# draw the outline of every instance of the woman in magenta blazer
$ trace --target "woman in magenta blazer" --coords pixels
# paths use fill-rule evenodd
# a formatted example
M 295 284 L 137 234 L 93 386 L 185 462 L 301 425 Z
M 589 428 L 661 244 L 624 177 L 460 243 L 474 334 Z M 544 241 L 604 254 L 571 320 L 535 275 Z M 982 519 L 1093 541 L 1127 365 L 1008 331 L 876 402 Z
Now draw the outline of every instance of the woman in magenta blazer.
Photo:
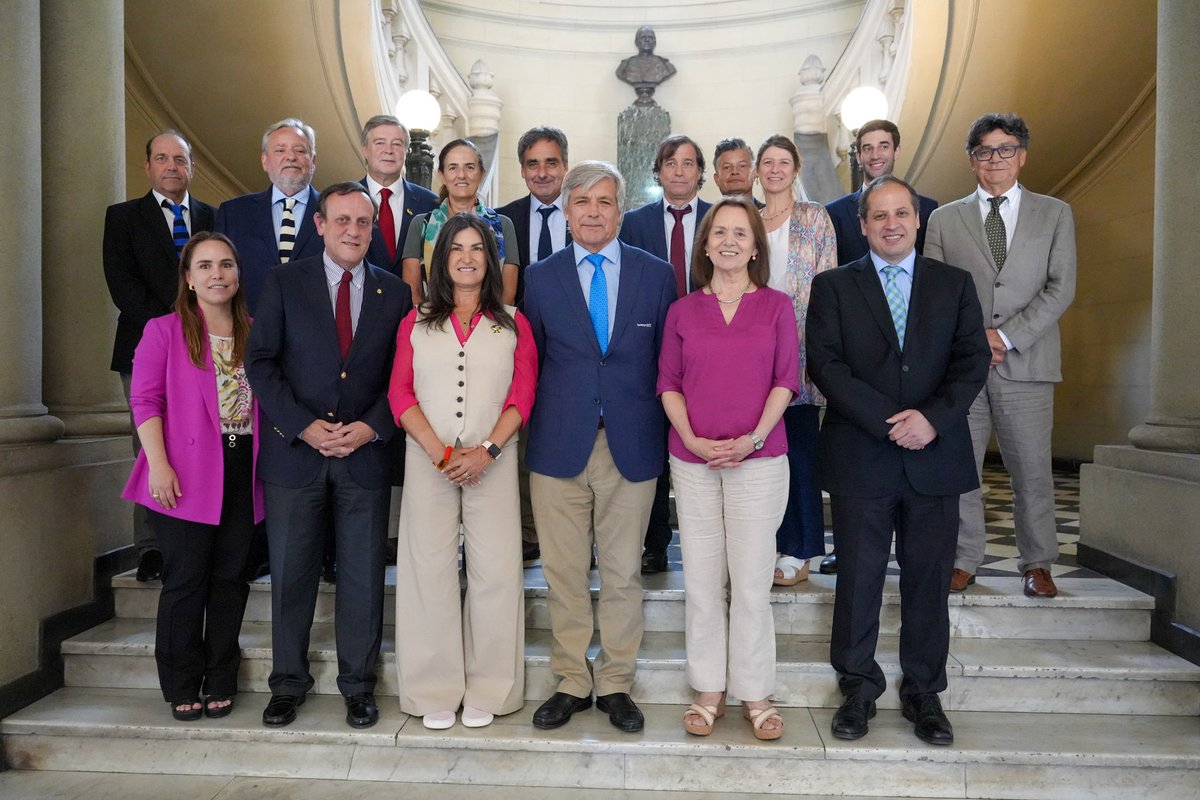
M 155 648 L 161 690 L 177 721 L 228 716 L 232 709 L 240 657 L 238 638 L 248 594 L 246 565 L 256 525 L 263 520 L 262 489 L 254 474 L 258 417 L 242 363 L 250 326 L 237 256 L 232 242 L 222 234 L 203 232 L 192 237 L 182 250 L 175 313 L 150 320 L 134 355 L 130 402 L 142 447 L 122 496 L 147 507 L 164 559 Z

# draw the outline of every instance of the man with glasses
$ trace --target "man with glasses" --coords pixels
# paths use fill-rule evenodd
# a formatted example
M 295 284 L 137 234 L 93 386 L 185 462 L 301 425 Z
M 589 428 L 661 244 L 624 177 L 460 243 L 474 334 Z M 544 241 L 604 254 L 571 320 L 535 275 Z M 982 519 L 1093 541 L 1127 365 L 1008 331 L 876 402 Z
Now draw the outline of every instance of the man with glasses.
M 1003 462 L 1012 479 L 1016 542 L 1025 595 L 1050 598 L 1058 594 L 1050 570 L 1058 555 L 1051 458 L 1054 383 L 1061 381 L 1059 318 L 1071 304 L 1075 291 L 1076 257 L 1073 215 L 1068 205 L 1057 199 L 1028 191 L 1017 182 L 1026 160 L 1030 133 L 1024 120 L 1012 114 L 987 114 L 975 120 L 968 133 L 966 149 L 978 185 L 974 192 L 937 210 L 931 215 L 924 255 L 967 269 L 972 274 L 982 307 L 992 357 L 987 382 L 968 412 L 977 470 L 981 471 L 985 451 L 994 425 Z M 961 591 L 973 582 L 984 555 L 985 536 L 982 494 L 978 489 L 961 496 L 959 535 L 951 591 Z

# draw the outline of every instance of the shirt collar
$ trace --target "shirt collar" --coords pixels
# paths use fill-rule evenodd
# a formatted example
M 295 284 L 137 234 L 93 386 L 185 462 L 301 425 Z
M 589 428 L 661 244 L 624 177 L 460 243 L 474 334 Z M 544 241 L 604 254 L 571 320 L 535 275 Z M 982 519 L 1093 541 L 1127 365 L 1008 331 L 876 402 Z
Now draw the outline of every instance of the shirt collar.
M 562 204 L 562 198 L 561 194 L 550 203 L 543 203 L 531 194 L 531 206 L 535 212 L 539 209 L 543 208 L 556 207 L 559 211 L 563 211 Z
M 152 189 L 152 193 L 156 201 L 156 204 L 161 207 L 164 201 L 174 206 L 174 202 L 167 197 L 156 190 Z M 185 209 L 190 211 L 190 196 L 185 190 L 185 193 L 181 204 Z
M 1012 187 L 1000 196 L 1008 198 L 1009 207 L 1015 206 L 1019 202 L 1021 195 L 1021 188 L 1019 183 L 1014 183 Z M 976 195 L 979 203 L 986 206 L 992 196 L 981 186 L 977 186 Z
M 669 213 L 668 209 L 674 208 L 677 209 L 682 209 L 690 205 L 691 207 L 691 213 L 696 213 L 698 210 L 698 194 L 693 196 L 690 200 L 680 205 L 675 205 L 666 200 L 664 196 L 663 201 L 662 199 L 663 205 L 664 213 Z
M 277 187 L 272 184 L 272 192 L 271 199 L 272 205 L 288 199 L 295 199 L 299 205 L 307 205 L 309 197 L 309 186 L 306 186 L 291 196 L 286 195 Z
M 915 248 L 904 258 L 894 264 L 904 270 L 911 278 L 914 274 L 916 254 Z M 884 268 L 891 263 L 879 256 L 873 251 L 868 251 L 875 270 L 881 275 Z
M 403 193 L 403 176 L 399 178 L 389 186 L 385 186 L 381 184 L 368 174 L 366 178 L 367 188 L 372 198 L 378 197 L 381 189 L 388 188 L 393 192 L 393 196 Z
M 620 265 L 620 244 L 618 239 L 614 239 L 598 252 L 609 262 Z M 591 254 L 589 251 L 576 242 L 572 243 L 574 257 L 577 267 L 582 264 L 587 256 Z
M 331 286 L 340 283 L 344 271 L 342 267 L 335 263 L 330 257 L 326 251 L 322 256 L 327 281 Z M 351 284 L 356 288 L 360 288 L 363 284 L 365 273 L 364 263 L 361 262 L 351 270 Z

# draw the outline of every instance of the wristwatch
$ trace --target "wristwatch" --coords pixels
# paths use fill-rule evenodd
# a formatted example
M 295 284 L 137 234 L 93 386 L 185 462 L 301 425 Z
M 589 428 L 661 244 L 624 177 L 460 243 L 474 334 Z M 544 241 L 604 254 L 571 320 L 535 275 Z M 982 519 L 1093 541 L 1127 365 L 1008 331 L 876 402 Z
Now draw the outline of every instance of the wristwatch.
M 481 445 L 495 461 L 502 456 L 502 450 L 499 446 L 488 440 L 484 440 Z
M 754 444 L 754 451 L 760 451 L 764 446 L 765 442 L 753 430 L 747 434 Z

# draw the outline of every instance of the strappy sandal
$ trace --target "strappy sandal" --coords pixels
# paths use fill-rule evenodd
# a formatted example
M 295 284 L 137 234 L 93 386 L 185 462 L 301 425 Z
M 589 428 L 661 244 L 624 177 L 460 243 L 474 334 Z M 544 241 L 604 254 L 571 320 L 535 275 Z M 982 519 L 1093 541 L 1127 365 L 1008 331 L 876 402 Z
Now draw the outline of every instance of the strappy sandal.
M 781 574 L 773 577 L 773 586 L 792 586 L 809 578 L 809 562 L 790 556 L 782 555 L 777 557 L 775 569 Z
M 757 709 L 752 709 L 743 704 L 743 717 L 751 722 L 754 735 L 758 740 L 775 740 L 781 738 L 783 731 L 783 722 L 777 710 L 773 706 Z M 775 729 L 763 729 L 764 724 L 772 718 L 780 720 L 780 726 Z
M 684 728 L 687 733 L 698 736 L 709 736 L 713 731 L 715 720 L 723 716 L 725 711 L 725 698 L 723 694 L 717 705 L 704 706 L 694 703 L 688 708 L 683 717 Z M 700 717 L 700 722 L 688 718 L 691 714 Z
M 201 718 L 203 711 L 199 697 L 194 698 L 171 703 L 172 715 L 175 720 L 185 722 L 195 721 Z
M 211 719 L 223 718 L 232 712 L 234 703 L 234 696 L 230 694 L 209 694 L 205 700 L 204 705 L 204 715 Z M 219 703 L 228 701 L 228 705 L 212 705 L 215 703 Z

